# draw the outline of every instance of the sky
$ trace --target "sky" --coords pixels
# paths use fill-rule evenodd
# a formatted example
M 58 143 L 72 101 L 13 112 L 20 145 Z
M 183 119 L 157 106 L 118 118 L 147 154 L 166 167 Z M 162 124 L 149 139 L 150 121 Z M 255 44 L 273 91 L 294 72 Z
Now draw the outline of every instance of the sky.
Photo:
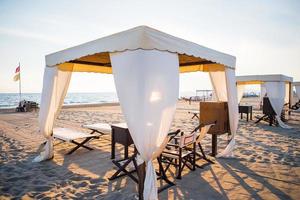
M 0 0 L 0 92 L 18 92 L 18 82 L 13 81 L 14 72 L 20 61 L 21 66 L 22 92 L 41 92 L 43 75 L 45 64 L 45 55 L 92 40 L 141 25 L 146 25 L 170 34 L 237 57 L 236 70 L 236 75 L 267 74 L 282 74 L 293 77 L 295 81 L 300 81 L 300 1 L 279 1 L 273 0 L 233 1 L 229 0 L 223 1 L 212 0 L 202 1 L 198 0 L 180 1 L 171 0 L 157 1 L 130 0 L 126 1 L 117 0 L 103 1 L 52 0 L 50 1 Z M 112 75 L 89 73 L 74 73 L 70 85 L 69 92 L 115 92 L 115 87 Z M 211 89 L 208 73 L 195 72 L 180 75 L 180 91 L 194 91 L 198 89 Z

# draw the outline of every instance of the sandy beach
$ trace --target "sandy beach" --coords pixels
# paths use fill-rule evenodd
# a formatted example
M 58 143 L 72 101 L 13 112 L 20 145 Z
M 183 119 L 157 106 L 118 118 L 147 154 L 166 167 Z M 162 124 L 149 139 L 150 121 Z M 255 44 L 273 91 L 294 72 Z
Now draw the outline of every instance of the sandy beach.
M 137 189 L 135 184 L 129 177 L 124 177 L 111 181 L 107 179 L 115 172 L 115 168 L 110 159 L 110 148 L 111 140 L 109 134 L 88 144 L 95 149 L 91 151 L 80 149 L 71 155 L 65 155 L 74 145 L 66 143 L 56 145 L 54 159 L 40 163 L 32 163 L 33 158 L 37 155 L 36 150 L 45 139 L 38 132 L 38 112 L 25 113 L 1 112 L 0 120 L 0 199 L 102 199 L 136 199 Z M 166 174 L 177 184 L 159 194 L 159 199 L 300 199 L 300 113 L 293 113 L 289 118 L 288 124 L 294 127 L 293 129 L 283 129 L 279 127 L 271 127 L 266 123 L 255 124 L 254 120 L 248 122 L 244 119 L 240 121 L 236 139 L 235 158 L 226 159 L 218 158 L 211 158 L 216 164 L 207 165 L 202 169 L 198 168 L 193 172 L 185 169 L 181 180 L 174 179 L 174 167 Z M 80 125 L 99 122 L 116 123 L 124 121 L 119 105 L 112 104 L 99 107 L 92 106 L 63 108 L 55 124 L 56 127 L 67 127 L 89 132 Z M 189 133 L 198 123 L 198 119 L 192 119 L 189 110 L 198 109 L 198 103 L 179 102 L 171 130 L 179 129 Z M 227 135 L 221 135 L 218 140 L 219 152 L 226 147 Z M 205 151 L 209 153 L 211 149 L 211 138 L 208 134 L 203 143 Z M 117 146 L 117 157 L 122 151 L 122 146 Z M 260 111 L 254 110 L 254 116 L 260 114 Z M 206 163 L 203 161 L 198 161 L 199 165 Z

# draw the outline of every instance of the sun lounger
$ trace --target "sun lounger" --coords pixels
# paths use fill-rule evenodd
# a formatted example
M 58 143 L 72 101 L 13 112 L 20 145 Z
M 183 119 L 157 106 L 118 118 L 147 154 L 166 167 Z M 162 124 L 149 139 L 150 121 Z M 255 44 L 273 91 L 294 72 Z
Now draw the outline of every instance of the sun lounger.
M 200 111 L 189 111 L 188 113 L 193 115 L 192 118 L 192 119 L 196 117 L 198 119 L 199 119 Z
M 112 129 L 110 124 L 106 123 L 98 123 L 94 124 L 82 125 L 83 128 L 86 128 L 91 130 L 92 131 L 91 134 L 95 133 L 95 132 L 100 134 L 103 135 L 111 134 Z
M 92 139 L 96 139 L 99 138 L 99 134 L 97 133 L 90 134 L 67 128 L 54 128 L 53 131 L 53 137 L 56 139 L 58 139 L 64 142 L 68 142 L 72 143 L 76 145 L 72 150 L 67 153 L 67 154 L 71 154 L 81 147 L 85 148 L 89 150 L 93 150 L 92 148 L 85 145 L 88 142 Z M 79 140 L 82 139 L 84 140 L 82 142 L 78 142 L 75 140 Z

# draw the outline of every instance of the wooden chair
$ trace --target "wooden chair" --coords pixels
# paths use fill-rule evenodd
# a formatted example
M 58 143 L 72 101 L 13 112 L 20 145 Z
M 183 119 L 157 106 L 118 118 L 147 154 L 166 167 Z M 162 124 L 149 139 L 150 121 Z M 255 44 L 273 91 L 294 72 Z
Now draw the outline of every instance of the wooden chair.
M 258 123 L 262 120 L 268 122 L 271 127 L 274 123 L 277 126 L 278 123 L 275 117 L 276 115 L 275 111 L 274 110 L 268 97 L 264 97 L 263 100 L 263 113 L 264 115 L 262 117 L 258 118 L 258 120 L 254 123 Z
M 109 180 L 113 180 L 120 177 L 125 176 L 125 175 L 129 177 L 135 182 L 138 184 L 143 186 L 143 183 L 140 183 L 141 180 L 143 182 L 144 178 L 139 176 L 135 176 L 133 173 L 138 171 L 138 164 L 137 160 L 138 152 L 135 148 L 135 150 L 134 154 L 128 157 L 121 160 L 114 160 L 112 161 L 118 168 L 116 172 L 109 178 Z M 162 180 L 166 182 L 168 184 L 158 189 L 158 192 L 160 192 L 174 185 L 176 185 L 168 179 L 163 168 L 161 160 L 161 156 L 156 155 L 158 154 L 153 154 L 153 159 L 157 159 L 159 166 L 159 170 L 160 171 L 156 172 L 158 177 L 157 178 L 158 180 Z M 180 130 L 176 130 L 178 131 L 168 133 L 167 141 L 170 141 L 180 133 Z M 161 152 L 161 149 L 165 147 L 164 143 L 161 147 L 162 148 L 156 152 Z
M 179 140 L 179 143 L 175 141 L 175 144 L 169 143 L 167 147 L 162 153 L 162 162 L 166 163 L 167 164 L 165 169 L 163 169 L 164 173 L 169 169 L 170 165 L 176 166 L 177 170 L 177 179 L 181 179 L 181 174 L 184 167 L 188 167 L 190 170 L 194 171 L 195 169 L 195 160 L 196 138 L 196 131 L 190 134 L 186 135 L 182 132 L 181 131 L 181 136 L 174 141 Z M 190 145 L 192 145 L 192 149 L 189 148 Z
M 292 110 L 298 110 L 300 107 L 300 100 L 293 105 L 291 107 Z
M 198 157 L 198 159 L 203 159 L 210 163 L 214 164 L 215 163 L 206 157 L 208 156 L 206 156 L 202 146 L 201 143 L 201 142 L 204 138 L 212 126 L 213 126 L 217 123 L 211 123 L 213 124 L 202 125 L 202 124 L 200 125 L 201 129 L 199 134 L 197 135 L 196 144 L 200 150 L 201 154 L 200 156 L 199 150 L 198 152 L 196 149 L 195 155 L 196 153 L 196 157 Z M 202 167 L 196 164 L 197 167 L 202 168 Z M 195 159 L 197 160 L 197 158 Z

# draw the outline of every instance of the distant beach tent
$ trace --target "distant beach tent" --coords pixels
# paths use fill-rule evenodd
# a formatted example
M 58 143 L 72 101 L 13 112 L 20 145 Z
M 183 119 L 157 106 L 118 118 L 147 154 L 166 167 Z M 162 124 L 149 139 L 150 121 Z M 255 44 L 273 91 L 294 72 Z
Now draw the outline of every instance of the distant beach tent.
M 279 125 L 284 128 L 291 128 L 286 125 L 281 121 L 280 116 L 285 103 L 288 103 L 290 108 L 292 104 L 292 96 L 293 92 L 292 85 L 293 79 L 294 78 L 279 74 L 272 74 L 270 75 L 257 75 L 237 76 L 236 78 L 237 82 L 238 98 L 239 103 L 242 98 L 245 86 L 245 85 L 249 85 L 258 84 L 261 86 L 261 91 L 260 96 L 261 100 L 266 94 L 269 98 L 272 106 L 277 115 L 276 117 L 279 122 Z
M 158 154 L 165 140 L 175 113 L 176 105 L 179 93 L 179 73 L 202 71 L 209 72 L 213 87 L 218 101 L 228 101 L 232 139 L 230 143 L 221 155 L 230 155 L 235 143 L 234 138 L 238 124 L 238 113 L 235 74 L 235 57 L 199 45 L 167 34 L 146 26 L 140 26 L 135 28 L 54 53 L 46 56 L 46 61 L 39 119 L 40 132 L 47 138 L 47 142 L 42 153 L 34 161 L 40 161 L 51 158 L 53 154 L 52 132 L 54 120 L 58 115 L 68 89 L 72 72 L 92 72 L 113 74 L 120 105 L 131 135 L 139 153 L 146 164 L 146 174 L 144 192 L 144 199 L 157 199 L 156 175 L 152 162 L 152 156 Z M 100 88 L 105 86 L 99 84 Z

